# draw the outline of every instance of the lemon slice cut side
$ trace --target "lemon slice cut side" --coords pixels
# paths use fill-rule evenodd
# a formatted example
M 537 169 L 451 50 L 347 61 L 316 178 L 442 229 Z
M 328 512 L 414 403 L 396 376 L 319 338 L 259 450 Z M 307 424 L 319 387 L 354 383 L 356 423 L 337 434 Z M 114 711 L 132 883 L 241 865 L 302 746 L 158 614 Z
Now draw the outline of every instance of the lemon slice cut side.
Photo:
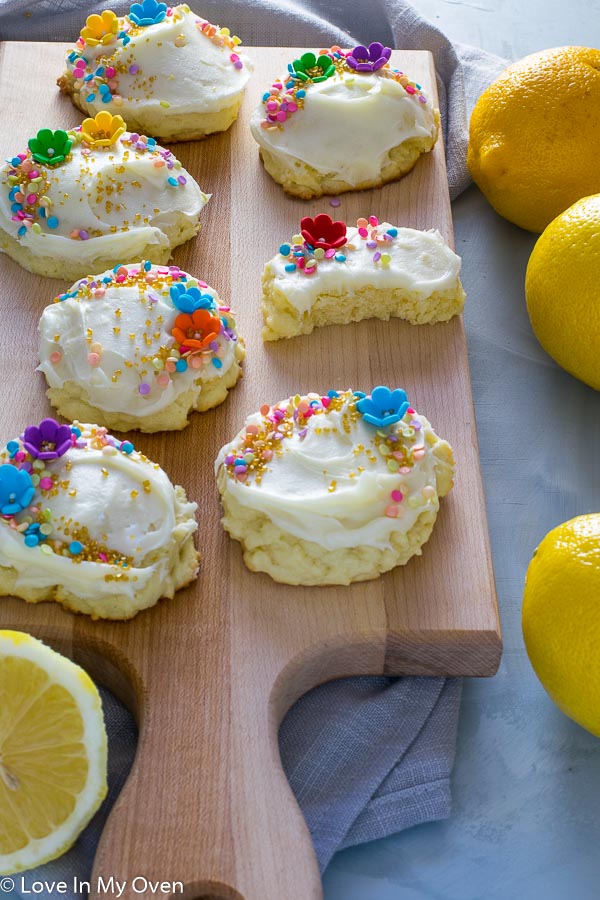
M 107 742 L 100 697 L 96 686 L 82 669 L 35 638 L 20 632 L 0 631 L 0 875 L 11 874 L 36 866 L 62 855 L 74 842 L 100 805 L 106 794 Z

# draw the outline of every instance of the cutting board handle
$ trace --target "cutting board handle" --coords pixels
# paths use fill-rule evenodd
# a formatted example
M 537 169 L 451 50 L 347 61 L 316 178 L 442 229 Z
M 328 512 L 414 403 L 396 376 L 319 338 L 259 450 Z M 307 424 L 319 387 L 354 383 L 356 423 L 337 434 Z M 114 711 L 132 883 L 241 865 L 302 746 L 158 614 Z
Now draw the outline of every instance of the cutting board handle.
M 276 662 L 271 646 L 256 647 L 252 659 L 233 667 L 228 680 L 200 665 L 195 679 L 181 680 L 175 703 L 172 685 L 162 665 L 144 673 L 131 666 L 123 679 L 123 660 L 110 660 L 110 647 L 102 648 L 107 656 L 76 654 L 93 674 L 130 702 L 133 691 L 141 734 L 132 771 L 112 810 L 98 848 L 92 876 L 92 900 L 105 896 L 100 888 L 111 877 L 123 885 L 122 899 L 138 898 L 145 879 L 149 886 L 143 896 L 152 896 L 152 884 L 170 888 L 166 896 L 222 900 L 317 900 L 322 896 L 321 881 L 309 832 L 282 769 L 278 746 L 278 728 L 283 715 L 300 694 L 322 681 L 344 674 L 381 669 L 382 641 L 366 634 L 350 643 L 347 636 L 321 641 Z M 197 684 L 196 692 L 182 685 Z

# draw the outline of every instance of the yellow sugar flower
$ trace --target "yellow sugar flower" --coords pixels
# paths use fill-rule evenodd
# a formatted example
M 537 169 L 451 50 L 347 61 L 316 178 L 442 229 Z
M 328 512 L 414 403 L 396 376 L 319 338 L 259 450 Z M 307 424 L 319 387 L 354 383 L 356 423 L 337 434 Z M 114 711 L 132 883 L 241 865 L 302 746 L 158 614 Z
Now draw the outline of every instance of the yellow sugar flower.
M 86 25 L 81 32 L 81 36 L 88 46 L 94 46 L 100 44 L 107 44 L 111 42 L 117 34 L 118 28 L 118 19 L 115 13 L 110 10 L 104 10 L 101 15 L 95 14 L 90 15 L 86 21 Z
M 108 147 L 113 145 L 124 132 L 126 127 L 123 118 L 119 115 L 113 115 L 106 110 L 102 110 L 93 118 L 86 118 L 83 122 L 81 128 L 82 139 L 91 147 Z

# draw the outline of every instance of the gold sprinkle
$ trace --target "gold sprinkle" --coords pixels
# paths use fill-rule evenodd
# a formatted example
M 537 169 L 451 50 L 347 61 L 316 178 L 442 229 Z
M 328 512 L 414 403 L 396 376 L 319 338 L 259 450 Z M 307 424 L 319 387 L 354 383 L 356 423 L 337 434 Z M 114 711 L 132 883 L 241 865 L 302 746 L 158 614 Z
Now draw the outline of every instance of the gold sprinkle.
M 145 480 L 142 482 L 144 490 L 147 494 L 151 492 L 151 485 L 149 480 Z
M 103 476 L 106 477 L 108 477 L 108 473 L 109 474 L 107 469 L 103 467 L 101 467 L 101 471 Z
M 138 492 L 137 490 L 133 490 L 132 489 L 131 494 L 132 499 L 134 499 L 138 496 Z

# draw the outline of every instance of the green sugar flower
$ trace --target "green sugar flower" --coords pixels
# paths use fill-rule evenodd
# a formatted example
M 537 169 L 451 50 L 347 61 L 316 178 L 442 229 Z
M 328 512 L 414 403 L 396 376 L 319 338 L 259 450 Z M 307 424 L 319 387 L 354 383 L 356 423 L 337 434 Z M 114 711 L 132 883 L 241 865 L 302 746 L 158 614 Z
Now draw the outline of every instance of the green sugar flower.
M 311 80 L 313 82 L 320 82 L 324 81 L 335 73 L 335 67 L 330 56 L 323 54 L 317 58 L 315 54 L 311 52 L 306 52 L 298 59 L 293 62 L 290 67 L 290 72 L 293 77 L 299 79 L 304 82 Z
M 49 129 L 43 129 L 38 132 L 36 137 L 29 140 L 28 145 L 34 159 L 38 162 L 45 165 L 56 165 L 63 162 L 71 149 L 72 141 L 64 130 L 57 130 L 53 132 Z

